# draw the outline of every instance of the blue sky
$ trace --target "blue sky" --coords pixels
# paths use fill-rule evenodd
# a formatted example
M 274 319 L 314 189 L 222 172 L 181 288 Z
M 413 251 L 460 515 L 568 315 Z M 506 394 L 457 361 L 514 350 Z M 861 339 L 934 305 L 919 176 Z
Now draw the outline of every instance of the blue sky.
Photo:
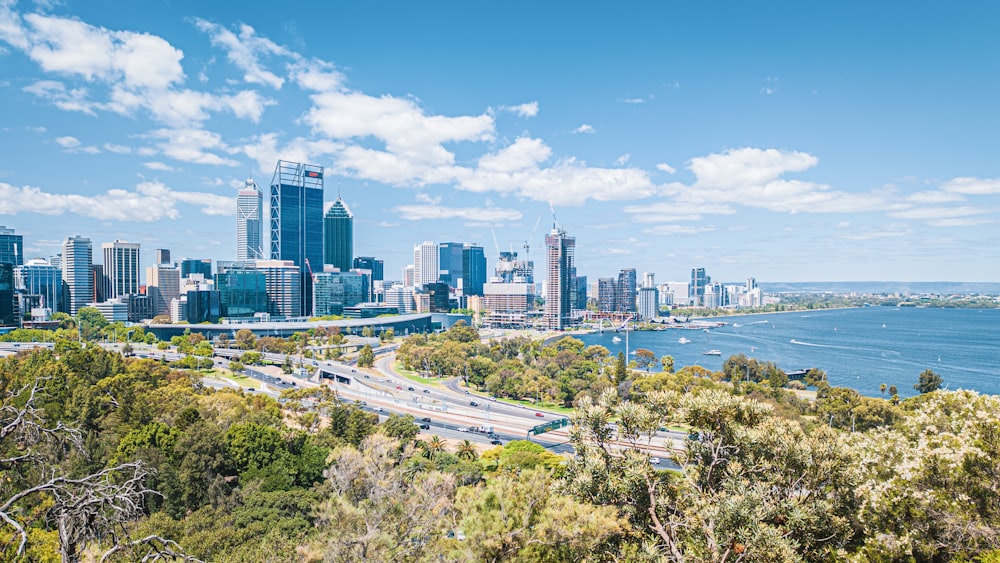
M 424 240 L 478 242 L 494 257 L 493 230 L 502 250 L 530 245 L 532 258 L 541 263 L 543 233 L 552 226 L 551 204 L 560 224 L 577 239 L 577 269 L 595 280 L 627 267 L 656 274 L 657 281 L 685 280 L 692 267 L 705 267 L 715 280 L 811 280 L 1000 281 L 1000 110 L 1000 34 L 995 33 L 1000 7 L 992 3 L 625 2 L 621 3 L 334 2 L 312 3 L 108 1 L 0 2 L 0 222 L 23 233 L 28 257 L 54 255 L 65 236 L 81 234 L 99 243 L 122 238 L 141 243 L 147 265 L 155 248 L 168 247 L 175 257 L 235 258 L 235 190 L 250 173 L 264 187 L 270 182 L 276 159 L 299 160 L 326 166 L 326 200 L 333 201 L 339 188 L 355 215 L 355 254 L 381 256 L 392 279 L 412 260 L 412 246 Z

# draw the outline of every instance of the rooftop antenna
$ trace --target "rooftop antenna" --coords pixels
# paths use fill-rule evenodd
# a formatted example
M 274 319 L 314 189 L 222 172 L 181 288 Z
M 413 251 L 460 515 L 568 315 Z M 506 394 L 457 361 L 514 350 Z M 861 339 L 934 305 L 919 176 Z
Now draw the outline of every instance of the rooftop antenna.
M 338 199 L 341 199 L 341 183 L 339 178 L 337 181 Z

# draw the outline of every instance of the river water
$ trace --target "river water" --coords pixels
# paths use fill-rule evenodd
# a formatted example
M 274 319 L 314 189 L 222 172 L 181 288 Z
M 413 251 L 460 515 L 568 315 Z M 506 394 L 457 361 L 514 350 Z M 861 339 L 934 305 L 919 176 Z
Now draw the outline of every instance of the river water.
M 970 389 L 989 394 L 1000 394 L 1000 309 L 940 309 L 880 307 L 859 308 L 740 316 L 711 319 L 727 322 L 725 326 L 708 330 L 669 329 L 660 331 L 632 331 L 627 334 L 608 331 L 578 336 L 587 344 L 602 344 L 613 353 L 640 348 L 650 349 L 658 357 L 672 354 L 677 369 L 687 365 L 698 365 L 716 371 L 727 357 L 741 353 L 765 361 L 772 361 L 786 371 L 816 367 L 826 371 L 831 385 L 853 388 L 866 395 L 881 396 L 880 384 L 896 385 L 901 397 L 917 394 L 913 388 L 921 371 L 930 368 L 942 376 L 947 389 Z M 708 350 L 720 350 L 721 356 L 703 355 Z M 680 343 L 682 336 L 691 342 Z

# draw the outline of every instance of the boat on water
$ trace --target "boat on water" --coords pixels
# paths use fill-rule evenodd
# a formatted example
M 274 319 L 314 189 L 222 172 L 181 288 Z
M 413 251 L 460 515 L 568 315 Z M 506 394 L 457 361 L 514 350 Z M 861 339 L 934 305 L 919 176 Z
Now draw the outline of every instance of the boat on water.
M 617 336 L 614 336 L 612 340 L 613 343 L 617 343 L 621 342 L 621 338 Z
M 737 323 L 733 323 L 732 326 L 734 328 L 738 328 L 742 326 L 741 324 Z
M 703 353 L 703 355 L 712 356 L 721 356 L 721 351 L 717 349 L 713 349 L 707 351 Z
M 686 344 L 691 342 L 691 340 L 690 340 L 685 337 L 682 337 L 677 341 L 681 344 Z

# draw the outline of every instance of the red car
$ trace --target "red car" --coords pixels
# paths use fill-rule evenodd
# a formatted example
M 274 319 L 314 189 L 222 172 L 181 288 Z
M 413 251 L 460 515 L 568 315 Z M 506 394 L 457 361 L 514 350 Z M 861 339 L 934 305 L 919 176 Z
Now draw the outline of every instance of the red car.
M 402 390 L 402 386 L 397 385 L 396 388 L 398 390 Z
M 535 414 L 536 417 L 542 417 L 545 415 L 541 414 L 543 413 L 537 412 Z

